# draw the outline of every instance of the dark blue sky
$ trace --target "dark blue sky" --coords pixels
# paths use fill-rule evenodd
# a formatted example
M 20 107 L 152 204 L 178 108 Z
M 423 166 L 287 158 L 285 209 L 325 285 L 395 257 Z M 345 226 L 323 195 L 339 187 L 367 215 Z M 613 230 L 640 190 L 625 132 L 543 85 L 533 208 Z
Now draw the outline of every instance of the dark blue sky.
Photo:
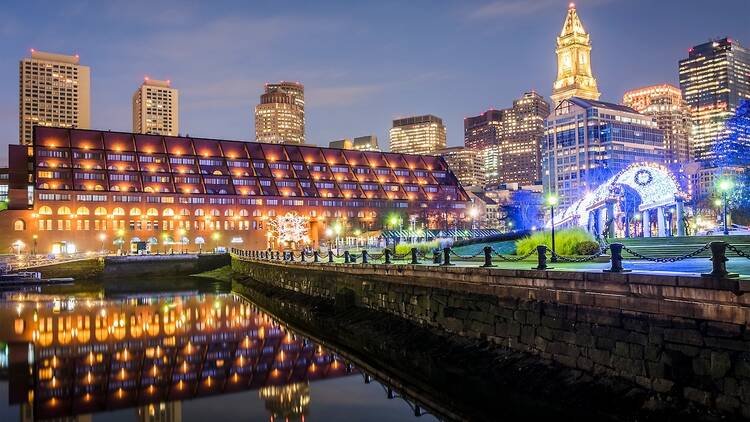
M 266 81 L 295 80 L 306 84 L 307 141 L 324 145 L 331 139 L 375 133 L 384 147 L 393 117 L 431 113 L 443 118 L 448 128 L 448 144 L 463 144 L 463 118 L 493 107 L 506 107 L 526 90 L 534 89 L 548 97 L 555 74 L 555 39 L 561 28 L 568 4 L 565 0 L 399 1 L 234 1 L 174 2 L 137 0 L 123 1 L 3 1 L 0 12 L 0 146 L 18 141 L 18 61 L 32 48 L 47 51 L 80 54 L 82 62 L 92 67 L 92 126 L 99 129 L 131 130 L 131 95 L 145 75 L 170 80 L 181 92 L 180 131 L 191 135 L 235 139 L 253 139 L 253 109 Z M 624 90 L 648 84 L 677 82 L 677 60 L 686 56 L 689 46 L 727 35 L 750 46 L 750 0 L 579 0 L 577 9 L 593 41 L 592 65 L 605 101 L 619 101 Z

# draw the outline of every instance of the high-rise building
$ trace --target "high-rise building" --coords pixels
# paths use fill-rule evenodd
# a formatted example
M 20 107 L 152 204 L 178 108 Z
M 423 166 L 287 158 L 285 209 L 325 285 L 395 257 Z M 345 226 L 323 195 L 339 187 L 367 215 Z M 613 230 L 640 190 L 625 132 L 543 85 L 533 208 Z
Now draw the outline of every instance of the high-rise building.
M 435 154 L 442 157 L 445 161 L 448 167 L 454 174 L 463 187 L 478 186 L 483 186 L 485 182 L 484 177 L 484 172 L 482 166 L 482 162 L 479 155 L 473 150 L 466 147 L 450 147 L 437 151 Z
M 177 136 L 179 132 L 179 93 L 177 89 L 172 88 L 169 80 L 156 80 L 146 77 L 140 87 L 134 92 L 132 100 L 133 112 L 133 132 L 138 133 Z
M 423 115 L 393 120 L 393 126 L 390 130 L 390 152 L 415 154 L 424 155 L 430 155 L 446 147 L 446 129 L 441 118 L 431 115 Z
M 665 148 L 665 160 L 667 164 L 686 164 L 690 159 L 690 143 L 692 124 L 689 107 L 682 97 L 680 89 L 672 85 L 664 84 L 635 89 L 626 92 L 623 97 L 623 104 L 634 109 L 638 112 L 655 118 L 658 126 L 663 131 Z
M 591 44 L 590 35 L 586 32 L 580 19 L 577 14 L 574 3 L 570 3 L 565 21 L 561 32 L 557 39 L 557 45 L 556 50 L 558 67 L 557 78 L 553 86 L 552 100 L 555 106 L 567 98 L 576 97 L 587 99 L 598 100 L 600 96 L 596 80 L 593 76 L 590 61 Z
M 356 137 L 352 139 L 348 138 L 329 142 L 329 147 L 343 149 L 365 151 L 380 151 L 377 136 L 373 135 L 368 135 L 366 136 Z
M 261 96 L 260 103 L 255 109 L 255 136 L 257 142 L 303 144 L 305 139 L 304 92 L 304 85 L 297 82 L 284 82 L 265 84 L 265 93 Z
M 688 58 L 679 61 L 680 86 L 684 98 L 691 109 L 693 124 L 692 148 L 695 159 L 701 162 L 710 162 L 714 157 L 714 146 L 723 135 L 725 121 L 731 117 L 743 99 L 750 99 L 750 51 L 731 39 L 726 38 L 698 45 L 689 49 Z
M 543 182 L 545 190 L 555 192 L 560 196 L 560 205 L 567 206 L 594 190 L 601 184 L 632 163 L 641 162 L 664 163 L 664 145 L 662 132 L 653 117 L 643 115 L 626 106 L 573 97 L 560 103 L 545 123 L 545 136 L 542 156 Z
M 33 141 L 33 127 L 38 125 L 71 128 L 90 128 L 90 67 L 81 65 L 77 54 L 73 56 L 36 51 L 32 49 L 31 56 L 21 60 L 19 66 L 19 143 L 30 146 Z
M 465 146 L 473 150 L 478 156 L 482 164 L 485 182 L 493 184 L 504 183 L 518 183 L 522 185 L 534 184 L 541 180 L 541 142 L 544 131 L 544 120 L 549 116 L 550 107 L 543 97 L 534 92 L 527 92 L 521 98 L 514 100 L 511 108 L 500 110 L 490 110 L 480 115 L 464 119 Z

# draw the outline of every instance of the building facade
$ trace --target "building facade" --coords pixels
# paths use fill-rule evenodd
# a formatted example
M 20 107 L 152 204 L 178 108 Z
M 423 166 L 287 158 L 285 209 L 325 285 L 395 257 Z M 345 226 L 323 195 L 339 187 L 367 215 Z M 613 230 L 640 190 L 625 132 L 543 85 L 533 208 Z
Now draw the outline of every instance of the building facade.
M 261 95 L 260 103 L 255 109 L 255 138 L 257 142 L 276 143 L 305 144 L 304 84 L 296 82 L 283 82 L 265 85 L 265 92 Z
M 689 107 L 682 97 L 681 89 L 668 84 L 658 85 L 640 88 L 628 91 L 623 95 L 623 104 L 645 115 L 654 117 L 664 136 L 665 152 L 665 162 L 669 165 L 684 164 L 691 160 L 691 154 L 690 141 L 692 133 L 692 121 Z
M 602 183 L 632 163 L 641 162 L 664 163 L 664 146 L 663 135 L 654 118 L 640 114 L 631 108 L 625 106 L 573 97 L 559 104 L 545 124 L 545 134 L 542 163 L 543 171 L 543 182 L 545 191 L 558 193 L 562 207 L 566 207 L 595 189 Z
M 596 80 L 593 76 L 590 59 L 591 48 L 590 35 L 586 32 L 578 15 L 574 4 L 570 3 L 565 21 L 560 34 L 557 38 L 556 52 L 557 58 L 557 78 L 553 85 L 553 92 L 551 97 L 555 106 L 565 99 L 576 97 L 587 99 L 598 100 L 600 96 Z
M 349 151 L 308 146 L 286 145 L 98 131 L 37 127 L 33 149 L 10 145 L 9 210 L 5 211 L 7 228 L 0 237 L 0 245 L 21 244 L 25 253 L 33 249 L 40 253 L 62 250 L 127 250 L 139 241 L 160 248 L 197 250 L 217 246 L 246 248 L 318 246 L 326 241 L 325 230 L 335 224 L 342 237 L 379 229 L 394 215 L 425 228 L 437 228 L 465 221 L 468 197 L 441 157 L 375 152 Z M 286 223 L 295 226 L 286 231 Z
M 19 66 L 19 142 L 24 145 L 31 145 L 33 141 L 33 127 L 37 125 L 85 129 L 90 127 L 90 67 L 81 65 L 78 55 L 71 56 L 37 51 L 32 49 L 31 56 L 21 60 Z
M 534 184 L 541 180 L 541 143 L 544 132 L 544 120 L 549 116 L 550 108 L 542 96 L 534 92 L 527 92 L 521 98 L 514 100 L 512 108 L 500 110 L 490 110 L 478 116 L 469 117 L 464 120 L 464 144 L 477 154 L 482 164 L 485 182 L 490 183 L 518 183 L 524 185 Z
M 682 95 L 691 109 L 693 124 L 693 136 L 692 140 L 693 154 L 696 160 L 707 163 L 715 158 L 714 149 L 716 143 L 724 134 L 726 120 L 732 116 L 743 100 L 750 99 L 750 51 L 731 39 L 725 38 L 698 45 L 689 49 L 688 58 L 679 61 L 679 78 Z
M 391 152 L 424 155 L 434 154 L 437 151 L 446 148 L 446 129 L 441 118 L 431 115 L 423 115 L 393 120 L 393 125 L 390 131 L 390 148 Z
M 485 185 L 484 172 L 482 166 L 482 161 L 475 151 L 466 147 L 450 147 L 437 151 L 435 154 L 443 158 L 447 164 L 449 168 L 464 187 L 481 186 Z
M 329 148 L 334 148 L 363 151 L 380 151 L 377 136 L 373 135 L 368 135 L 364 136 L 356 137 L 352 139 L 348 138 L 329 142 Z
M 146 77 L 140 87 L 134 92 L 132 100 L 133 133 L 173 136 L 179 136 L 179 93 L 177 89 L 172 88 L 170 80 L 156 80 Z

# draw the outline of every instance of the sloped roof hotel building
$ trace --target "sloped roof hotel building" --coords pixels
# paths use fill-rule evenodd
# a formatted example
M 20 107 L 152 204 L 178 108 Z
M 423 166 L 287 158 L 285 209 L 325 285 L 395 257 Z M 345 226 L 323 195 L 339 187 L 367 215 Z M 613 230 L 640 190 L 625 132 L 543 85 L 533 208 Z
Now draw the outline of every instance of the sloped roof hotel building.
M 296 215 L 304 220 L 306 240 L 314 247 L 325 241 L 325 230 L 334 224 L 344 229 L 342 237 L 355 231 L 379 230 L 392 215 L 415 219 L 425 228 L 452 227 L 466 217 L 468 197 L 442 158 L 393 153 L 354 151 L 299 145 L 287 145 L 60 128 L 36 127 L 32 147 L 10 145 L 9 208 L 0 239 L 3 248 L 40 253 L 74 249 L 81 251 L 129 249 L 134 242 L 148 242 L 163 251 L 170 249 L 195 251 L 219 246 L 258 249 L 281 246 L 271 226 L 277 216 Z

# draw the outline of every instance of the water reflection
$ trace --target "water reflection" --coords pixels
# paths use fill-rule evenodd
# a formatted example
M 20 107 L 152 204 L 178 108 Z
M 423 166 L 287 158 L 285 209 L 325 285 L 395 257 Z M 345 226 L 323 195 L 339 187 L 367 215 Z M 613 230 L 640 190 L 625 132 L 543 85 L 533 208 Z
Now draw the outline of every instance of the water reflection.
M 304 421 L 311 407 L 311 383 L 358 374 L 357 369 L 336 354 L 290 331 L 242 297 L 232 294 L 168 294 L 156 296 L 133 296 L 109 298 L 55 298 L 43 295 L 25 293 L 8 296 L 0 304 L 0 365 L 3 377 L 8 379 L 8 402 L 21 408 L 20 420 L 57 418 L 88 419 L 97 412 L 134 408 L 139 421 L 175 421 L 183 419 L 183 405 L 185 400 L 236 392 L 256 390 L 266 409 L 266 417 L 272 421 Z

